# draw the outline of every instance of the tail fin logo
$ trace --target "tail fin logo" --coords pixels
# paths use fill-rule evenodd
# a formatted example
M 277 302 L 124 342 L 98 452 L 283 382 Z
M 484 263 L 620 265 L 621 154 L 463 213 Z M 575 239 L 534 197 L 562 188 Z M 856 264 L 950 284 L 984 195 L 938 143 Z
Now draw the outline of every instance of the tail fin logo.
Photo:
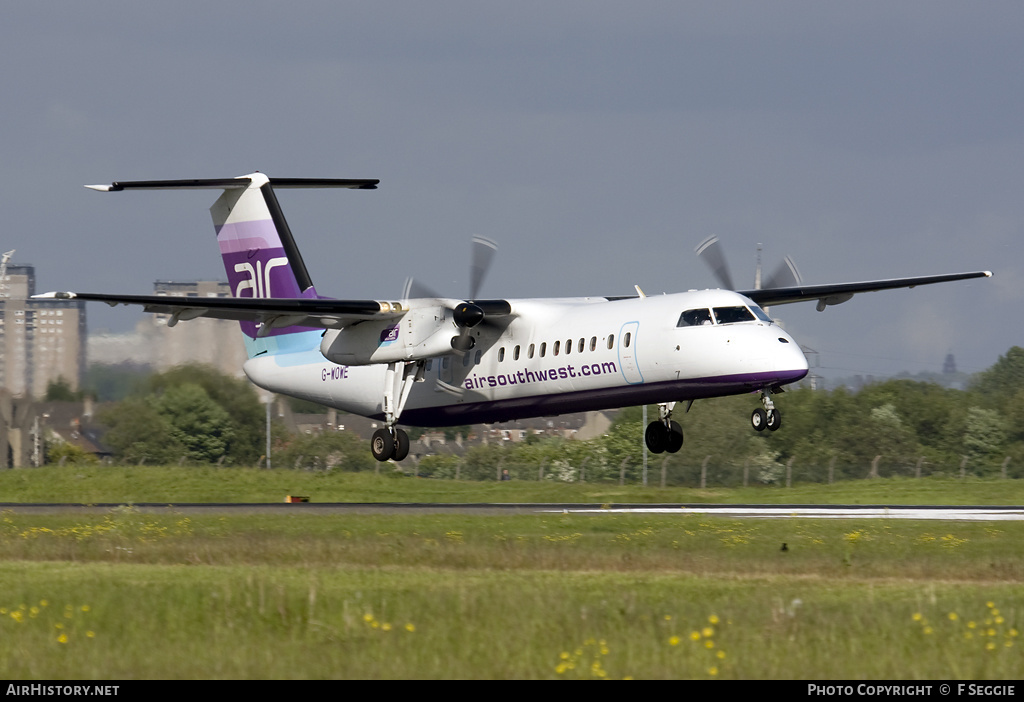
M 268 298 L 273 297 L 271 289 L 271 270 L 276 267 L 289 265 L 287 257 L 277 257 L 269 259 L 263 268 L 263 261 L 257 260 L 255 268 L 248 262 L 235 263 L 234 268 L 235 273 L 243 273 L 249 276 L 248 280 L 243 280 L 239 282 L 234 293 L 236 298 L 242 297 L 242 291 L 248 289 L 253 291 L 251 297 L 256 298 Z

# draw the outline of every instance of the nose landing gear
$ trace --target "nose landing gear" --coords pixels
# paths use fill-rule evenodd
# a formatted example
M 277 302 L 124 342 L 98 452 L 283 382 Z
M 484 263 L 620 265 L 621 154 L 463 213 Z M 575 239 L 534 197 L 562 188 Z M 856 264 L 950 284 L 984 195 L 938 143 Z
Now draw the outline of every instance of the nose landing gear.
M 754 410 L 751 416 L 751 423 L 754 430 L 760 432 L 767 428 L 770 431 L 777 431 L 781 426 L 781 413 L 774 405 L 768 389 L 761 390 L 761 400 L 764 408 L 759 408 Z

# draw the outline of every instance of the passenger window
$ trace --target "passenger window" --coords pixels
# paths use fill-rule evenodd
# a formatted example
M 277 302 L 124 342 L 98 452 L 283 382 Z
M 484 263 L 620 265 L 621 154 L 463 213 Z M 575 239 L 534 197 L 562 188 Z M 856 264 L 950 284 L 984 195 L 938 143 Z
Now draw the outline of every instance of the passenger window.
M 499 350 L 498 358 L 499 362 L 503 362 L 504 360 L 505 352 L 505 348 L 501 347 Z
M 565 348 L 565 354 L 568 355 L 572 352 L 572 340 L 570 339 L 566 341 Z
M 714 308 L 715 318 L 719 324 L 726 324 L 751 321 L 754 321 L 755 317 L 746 307 L 740 306 L 728 307 Z
M 609 335 L 607 341 L 607 349 L 612 350 L 614 346 L 614 335 Z
M 631 334 L 632 333 L 628 332 L 624 335 L 624 346 L 628 348 L 630 345 L 631 338 Z
M 528 348 L 528 358 L 531 359 L 534 357 L 535 349 L 535 345 L 531 343 Z
M 596 350 L 597 341 L 597 337 L 595 336 L 596 337 L 592 337 L 590 344 L 590 351 L 592 352 Z
M 560 345 L 560 341 L 555 341 L 553 347 L 553 355 L 558 357 L 559 353 Z
M 471 359 L 470 355 L 468 354 L 464 354 L 462 359 L 464 367 L 468 367 L 470 365 Z
M 542 342 L 540 348 L 540 357 L 543 358 L 546 356 L 546 346 L 547 348 L 546 342 Z
M 520 356 L 520 346 L 516 345 L 513 352 L 513 360 L 519 360 Z
M 482 355 L 482 350 L 477 350 L 475 354 L 475 365 L 479 365 L 481 363 Z
M 699 326 L 712 324 L 711 314 L 709 309 L 705 308 L 684 311 L 678 320 L 677 327 Z

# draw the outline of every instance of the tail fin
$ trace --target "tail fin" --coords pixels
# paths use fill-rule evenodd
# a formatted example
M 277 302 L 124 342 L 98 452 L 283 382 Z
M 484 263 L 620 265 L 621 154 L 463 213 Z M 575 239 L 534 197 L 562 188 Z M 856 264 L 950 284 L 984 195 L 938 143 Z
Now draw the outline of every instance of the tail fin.
M 108 186 L 88 186 L 101 190 L 151 189 L 223 189 L 223 193 L 210 208 L 225 269 L 233 296 L 245 298 L 296 298 L 317 299 L 317 293 L 276 198 L 273 187 L 296 188 L 334 187 L 375 190 L 378 180 L 306 179 L 272 179 L 259 172 L 232 179 L 116 182 Z M 323 330 L 304 327 L 288 327 L 270 330 L 258 335 L 259 328 L 254 322 L 241 321 L 249 356 L 296 349 L 308 341 L 294 336 L 315 334 L 316 338 L 307 340 L 315 347 Z

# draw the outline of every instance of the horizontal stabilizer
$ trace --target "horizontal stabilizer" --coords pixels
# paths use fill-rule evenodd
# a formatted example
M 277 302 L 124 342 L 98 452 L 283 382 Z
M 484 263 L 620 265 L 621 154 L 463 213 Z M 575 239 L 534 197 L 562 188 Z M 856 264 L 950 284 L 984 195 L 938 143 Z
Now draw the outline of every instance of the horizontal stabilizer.
M 235 189 L 248 187 L 253 179 L 246 176 L 237 178 L 207 179 L 156 180 L 144 181 L 120 181 L 105 185 L 87 185 L 84 187 L 103 192 L 112 192 L 128 190 L 179 189 Z M 309 178 L 269 178 L 270 184 L 276 188 L 329 188 L 376 189 L 380 179 L 331 179 Z

